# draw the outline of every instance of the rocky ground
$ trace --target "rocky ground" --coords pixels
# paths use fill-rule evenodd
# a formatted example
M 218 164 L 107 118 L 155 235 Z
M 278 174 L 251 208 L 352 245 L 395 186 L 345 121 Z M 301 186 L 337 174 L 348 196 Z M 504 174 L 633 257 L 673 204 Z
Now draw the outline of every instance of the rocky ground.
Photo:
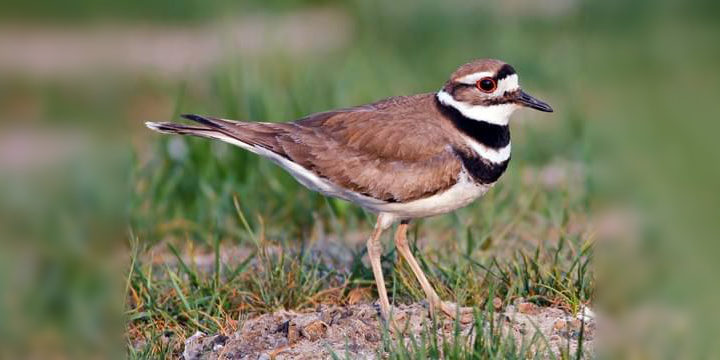
M 375 359 L 383 356 L 382 351 L 383 332 L 378 321 L 378 309 L 376 304 L 358 304 L 344 307 L 336 306 L 321 306 L 313 311 L 300 313 L 289 311 L 281 311 L 256 317 L 244 322 L 236 333 L 229 335 L 197 333 L 186 340 L 183 355 L 185 359 L 305 359 L 332 358 L 333 353 L 340 358 L 365 359 Z M 573 355 L 578 345 L 581 323 L 580 319 L 556 308 L 541 308 L 526 302 L 518 302 L 496 312 L 496 324 L 501 324 L 504 334 L 513 335 L 519 346 L 523 339 L 527 343 L 539 330 L 555 354 L 567 348 Z M 426 306 L 421 303 L 408 305 L 399 305 L 395 309 L 405 327 L 404 331 L 386 332 L 397 345 L 399 335 L 407 345 L 413 337 L 417 338 L 431 322 Z M 596 326 L 593 316 L 586 310 L 583 338 L 583 353 L 593 354 L 593 340 Z M 446 339 L 453 339 L 455 322 L 443 317 L 436 330 L 439 335 L 444 335 Z M 474 324 L 462 325 L 460 338 L 469 342 L 473 341 L 476 331 Z M 535 342 L 544 348 L 545 340 Z

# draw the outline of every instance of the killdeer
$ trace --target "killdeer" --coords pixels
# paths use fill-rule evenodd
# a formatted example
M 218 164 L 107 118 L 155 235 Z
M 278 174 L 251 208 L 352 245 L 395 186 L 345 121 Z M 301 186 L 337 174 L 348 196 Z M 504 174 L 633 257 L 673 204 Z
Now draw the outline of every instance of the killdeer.
M 292 122 L 283 123 L 241 122 L 196 115 L 182 115 L 199 125 L 147 122 L 147 127 L 158 132 L 197 136 L 224 141 L 269 159 L 290 173 L 304 186 L 328 196 L 347 200 L 377 214 L 377 220 L 372 234 L 367 241 L 367 250 L 378 290 L 381 314 L 386 320 L 390 320 L 390 306 L 381 269 L 381 233 L 394 223 L 399 222 L 394 240 L 398 252 L 408 263 L 427 297 L 431 314 L 437 309 L 454 319 L 459 313 L 463 321 L 471 319 L 471 310 L 441 300 L 427 279 L 408 246 L 406 235 L 410 220 L 446 213 L 467 205 L 487 192 L 505 171 L 510 160 L 510 144 L 509 117 L 517 108 L 526 107 L 552 113 L 552 107 L 521 90 L 516 73 L 512 66 L 498 60 L 481 59 L 460 66 L 438 92 L 388 98 L 371 104 L 313 114 Z

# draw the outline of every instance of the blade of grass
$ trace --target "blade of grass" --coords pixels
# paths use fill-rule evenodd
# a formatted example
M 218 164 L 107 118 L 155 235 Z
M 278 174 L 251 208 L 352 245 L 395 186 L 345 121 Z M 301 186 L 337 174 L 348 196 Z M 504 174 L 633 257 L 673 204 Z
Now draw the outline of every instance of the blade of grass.
M 180 286 L 180 280 L 176 274 L 176 273 L 171 270 L 169 266 L 166 265 L 165 267 L 168 274 L 171 280 L 172 285 L 179 297 L 183 305 L 188 313 L 192 313 L 192 309 L 188 300 Z
M 173 254 L 177 260 L 180 267 L 188 276 L 193 286 L 197 286 L 198 282 L 197 274 L 189 268 L 182 258 L 182 257 L 176 247 L 170 243 L 166 245 Z

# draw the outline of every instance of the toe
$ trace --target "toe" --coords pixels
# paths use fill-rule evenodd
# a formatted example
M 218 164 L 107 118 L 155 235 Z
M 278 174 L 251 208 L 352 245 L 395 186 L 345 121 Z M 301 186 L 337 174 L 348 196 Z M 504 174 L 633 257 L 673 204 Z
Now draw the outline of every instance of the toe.
M 442 302 L 441 307 L 443 313 L 453 319 L 457 319 L 463 324 L 472 322 L 474 318 L 473 307 L 460 307 L 457 305 L 452 303 Z

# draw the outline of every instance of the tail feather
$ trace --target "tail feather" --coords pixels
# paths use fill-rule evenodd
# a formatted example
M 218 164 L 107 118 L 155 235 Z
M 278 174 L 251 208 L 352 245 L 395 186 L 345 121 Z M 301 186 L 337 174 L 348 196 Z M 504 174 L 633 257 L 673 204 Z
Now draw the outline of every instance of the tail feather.
M 146 122 L 145 125 L 150 129 L 161 133 L 174 134 L 192 134 L 193 132 L 206 131 L 216 131 L 208 127 L 189 126 L 175 123 L 167 122 Z
M 220 135 L 226 135 L 232 137 L 237 137 L 232 126 L 236 122 L 192 114 L 182 114 L 181 117 L 201 124 L 205 126 L 194 126 L 168 122 L 146 122 L 145 124 L 148 128 L 161 133 L 172 134 L 191 135 L 215 138 L 220 138 Z
M 232 131 L 233 125 L 237 125 L 238 123 L 234 121 L 226 120 L 221 119 L 212 117 L 208 117 L 195 114 L 182 114 L 181 117 L 207 126 L 211 128 L 220 129 L 228 131 Z
M 255 153 L 258 153 L 260 148 L 270 151 L 281 156 L 286 156 L 282 147 L 278 143 L 276 137 L 277 133 L 277 129 L 262 123 L 247 123 L 202 116 L 193 114 L 184 114 L 180 117 L 202 124 L 200 125 L 187 125 L 169 122 L 146 122 L 145 124 L 148 128 L 161 133 L 197 136 L 207 138 L 215 139 L 230 143 Z
M 235 145 L 255 153 L 258 151 L 253 144 L 240 139 L 225 129 L 216 124 L 214 126 L 210 120 L 204 121 L 208 118 L 198 116 L 193 118 L 183 115 L 184 118 L 189 119 L 209 125 L 207 126 L 194 126 L 168 122 L 146 122 L 145 125 L 150 129 L 160 133 L 171 134 L 187 135 L 200 137 L 219 140 Z
M 188 135 L 212 139 L 219 139 L 224 141 L 227 137 L 219 130 L 207 127 L 195 126 L 190 126 L 168 122 L 146 122 L 145 125 L 149 128 L 160 133 L 169 134 L 173 134 Z
M 194 114 L 181 114 L 180 117 L 200 123 L 211 127 L 219 127 L 219 125 L 215 122 L 213 122 L 211 118 L 198 115 Z

